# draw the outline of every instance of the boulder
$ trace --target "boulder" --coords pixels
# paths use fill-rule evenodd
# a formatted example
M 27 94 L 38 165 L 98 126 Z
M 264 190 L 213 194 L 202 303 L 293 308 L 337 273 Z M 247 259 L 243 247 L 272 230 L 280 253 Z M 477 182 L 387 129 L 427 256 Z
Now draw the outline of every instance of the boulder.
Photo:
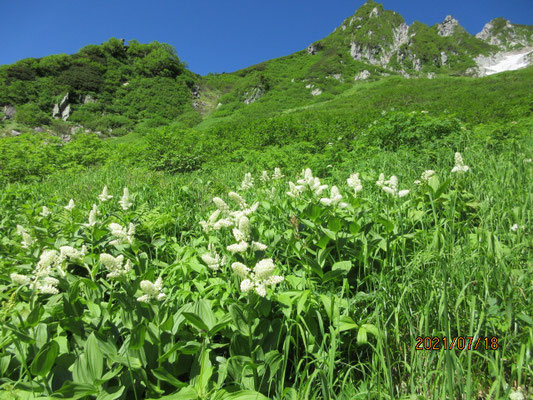
M 82 102 L 84 103 L 82 104 L 95 103 L 96 101 L 96 99 L 90 95 L 88 94 L 86 95 L 85 95 Z
M 354 80 L 365 80 L 369 78 L 371 74 L 368 70 L 364 70 L 355 76 Z
M 44 132 L 44 129 L 43 128 L 38 126 L 39 127 L 34 127 L 33 130 L 38 133 L 40 133 Z
M 321 94 L 322 94 L 322 90 L 318 88 L 314 89 L 311 92 L 311 93 L 313 96 L 317 96 Z
M 5 105 L 2 109 L 3 115 L 4 113 L 3 120 L 7 119 L 11 119 L 15 117 L 16 111 L 15 107 L 11 105 Z
M 311 55 L 315 55 L 320 49 L 321 51 L 322 46 L 318 43 L 315 43 L 310 45 L 306 48 L 306 52 Z

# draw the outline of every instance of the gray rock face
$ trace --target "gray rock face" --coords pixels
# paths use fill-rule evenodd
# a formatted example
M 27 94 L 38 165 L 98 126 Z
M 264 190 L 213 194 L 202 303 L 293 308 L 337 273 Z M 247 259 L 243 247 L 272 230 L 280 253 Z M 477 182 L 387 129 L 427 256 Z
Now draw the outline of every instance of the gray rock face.
M 60 102 L 55 104 L 52 113 L 53 118 L 57 119 L 61 118 L 66 121 L 69 117 L 72 111 L 69 102 L 70 97 L 70 93 L 67 92 L 67 93 Z
M 453 34 L 455 30 L 459 25 L 458 21 L 450 15 L 448 15 L 442 23 L 438 25 L 438 34 L 441 36 L 445 37 L 453 35 Z
M 69 104 L 67 104 L 65 108 L 63 110 L 61 114 L 61 118 L 65 121 L 70 117 L 72 111 L 71 109 L 71 105 Z
M 39 133 L 45 132 L 43 131 L 45 130 L 41 127 L 36 127 L 32 129 L 36 132 Z
M 91 95 L 88 94 L 84 96 L 83 100 L 83 104 L 94 103 L 96 103 L 96 99 L 91 96 Z
M 427 74 L 427 78 L 430 79 L 434 79 L 436 75 L 435 73 L 431 72 Z
M 3 120 L 10 119 L 14 118 L 16 114 L 16 110 L 14 106 L 10 105 L 5 105 L 2 109 L 3 115 L 4 113 Z
M 368 70 L 363 70 L 355 76 L 354 80 L 365 80 L 369 78 L 371 74 Z
M 443 51 L 440 55 L 441 55 L 441 65 L 445 66 L 446 65 L 447 65 L 448 58 L 447 54 Z
M 16 130 L 11 130 L 10 133 L 11 136 L 17 136 L 21 135 L 21 132 L 20 132 Z
M 502 30 L 501 28 L 499 33 L 494 32 L 495 28 L 495 22 L 493 19 L 483 27 L 482 31 L 476 34 L 476 38 L 480 39 L 492 45 L 503 47 L 509 49 L 524 46 L 529 46 L 533 40 L 533 34 L 529 37 L 522 35 L 523 36 L 518 35 L 514 25 L 507 20 L 505 20 L 505 25 Z
M 306 49 L 306 52 L 311 55 L 315 55 L 321 48 L 321 45 L 317 43 L 309 45 Z
M 395 55 L 403 44 L 407 43 L 408 39 L 408 28 L 407 24 L 403 23 L 394 28 L 393 32 L 394 42 L 390 45 L 372 46 L 364 45 L 355 42 L 351 42 L 350 53 L 354 60 L 367 62 L 373 65 L 384 66 L 388 64 L 393 56 Z
M 244 103 L 246 104 L 250 104 L 260 99 L 265 92 L 263 88 L 259 87 L 255 87 L 249 91 L 245 93 L 245 98 Z

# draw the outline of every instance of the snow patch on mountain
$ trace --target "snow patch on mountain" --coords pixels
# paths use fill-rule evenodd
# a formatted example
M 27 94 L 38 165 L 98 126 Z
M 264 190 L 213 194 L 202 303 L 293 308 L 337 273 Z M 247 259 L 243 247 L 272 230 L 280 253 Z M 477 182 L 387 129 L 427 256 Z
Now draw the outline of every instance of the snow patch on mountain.
M 533 47 L 528 47 L 520 50 L 508 52 L 501 52 L 491 56 L 478 56 L 475 60 L 478 66 L 478 76 L 486 76 L 502 72 L 516 70 L 527 67 L 531 64 L 533 52 Z

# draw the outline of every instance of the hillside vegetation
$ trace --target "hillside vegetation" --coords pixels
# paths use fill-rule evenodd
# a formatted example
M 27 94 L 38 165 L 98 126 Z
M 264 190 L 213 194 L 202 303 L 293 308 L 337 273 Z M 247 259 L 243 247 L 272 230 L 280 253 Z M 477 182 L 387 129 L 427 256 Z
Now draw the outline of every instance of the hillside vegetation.
M 468 34 L 451 19 L 431 27 L 418 23 L 405 28 L 403 18 L 370 0 L 329 36 L 302 51 L 231 73 L 200 77 L 189 71 L 170 46 L 160 43 L 142 44 L 112 39 L 101 45 L 88 45 L 75 54 L 23 60 L 0 68 L 0 103 L 6 116 L 0 127 L 0 399 L 179 399 L 188 400 L 517 399 L 533 398 L 533 242 L 532 238 L 533 126 L 533 67 L 480 78 L 463 76 L 477 54 L 489 55 L 498 45 Z M 529 35 L 529 28 L 494 19 L 485 29 L 510 47 Z M 71 110 L 67 118 L 52 118 L 52 110 L 67 97 Z M 397 43 L 398 33 L 409 29 L 411 39 Z M 440 64 L 443 51 L 451 51 L 445 65 Z

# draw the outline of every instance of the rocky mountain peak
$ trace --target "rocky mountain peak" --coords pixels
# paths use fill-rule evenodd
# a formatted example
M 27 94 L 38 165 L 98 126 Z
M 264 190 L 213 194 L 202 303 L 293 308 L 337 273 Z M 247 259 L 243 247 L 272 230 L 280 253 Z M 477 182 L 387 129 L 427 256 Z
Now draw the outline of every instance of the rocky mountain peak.
M 507 49 L 513 49 L 519 47 L 530 46 L 533 41 L 533 31 L 530 26 L 518 25 L 513 24 L 507 19 L 500 17 L 492 20 L 483 27 L 482 31 L 475 35 L 477 38 L 482 40 L 489 44 L 498 46 Z
M 443 37 L 447 37 L 453 35 L 454 31 L 455 33 L 456 28 L 460 26 L 458 21 L 452 16 L 448 15 L 440 25 L 439 23 L 437 27 L 438 29 L 438 34 Z

